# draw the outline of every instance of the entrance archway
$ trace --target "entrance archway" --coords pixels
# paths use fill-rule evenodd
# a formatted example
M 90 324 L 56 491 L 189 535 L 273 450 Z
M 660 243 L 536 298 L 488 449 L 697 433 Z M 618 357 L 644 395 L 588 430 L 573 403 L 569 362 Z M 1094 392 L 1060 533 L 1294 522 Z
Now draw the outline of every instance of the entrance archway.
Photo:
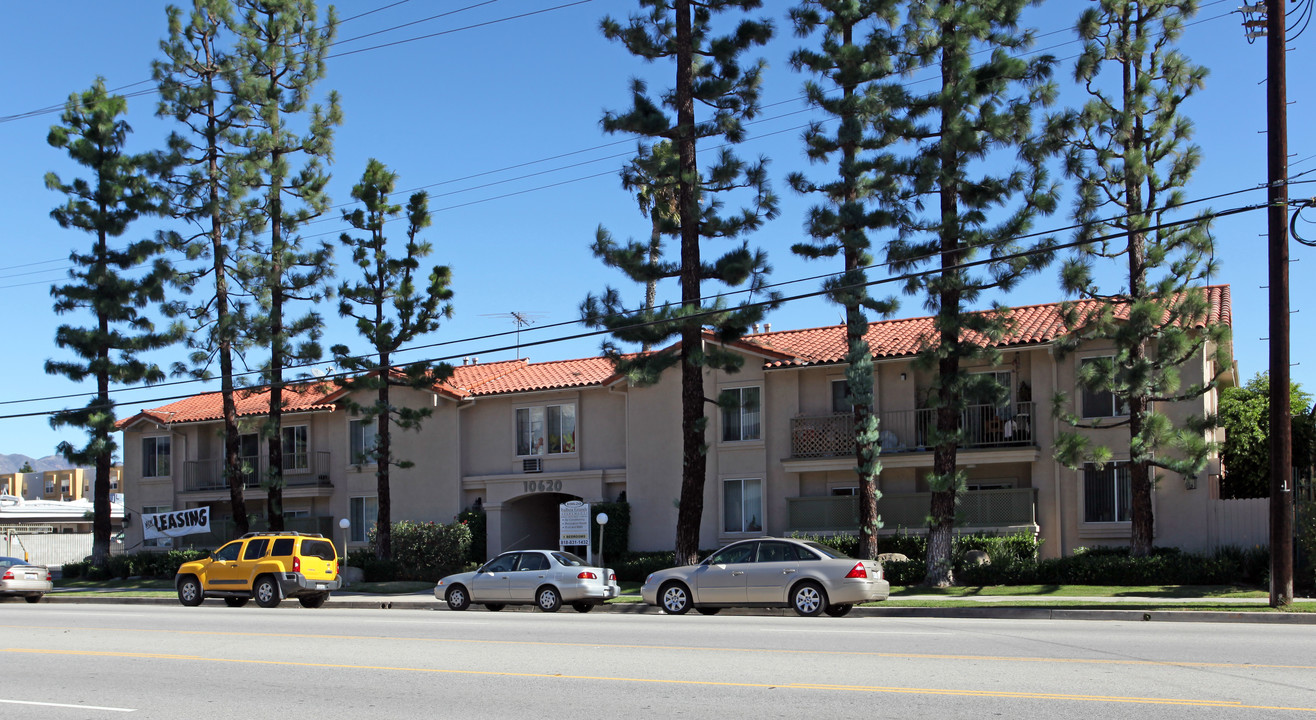
M 559 539 L 559 505 L 570 500 L 582 500 L 579 496 L 562 493 L 534 493 L 505 502 L 502 507 L 501 538 L 501 551 L 533 548 L 546 549 L 557 548 Z

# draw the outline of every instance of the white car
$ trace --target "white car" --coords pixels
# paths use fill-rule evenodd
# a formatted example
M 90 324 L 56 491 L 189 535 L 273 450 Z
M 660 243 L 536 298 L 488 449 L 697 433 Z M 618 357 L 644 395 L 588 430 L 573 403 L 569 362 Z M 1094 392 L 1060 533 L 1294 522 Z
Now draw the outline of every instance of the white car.
M 595 606 L 619 595 L 620 589 L 613 570 L 591 566 L 573 553 L 553 550 L 519 550 L 506 552 L 494 558 L 475 571 L 447 576 L 439 581 L 434 591 L 435 597 L 445 601 L 451 610 L 465 610 L 473 603 L 483 604 L 489 611 L 498 611 L 510 604 L 533 604 L 545 612 L 555 612 L 565 603 L 580 613 L 587 612 Z
M 23 596 L 28 603 L 37 603 L 44 594 L 54 589 L 51 575 L 47 567 L 29 564 L 22 559 L 10 557 L 0 557 L 0 596 L 10 595 Z
M 649 575 L 640 590 L 644 602 L 661 607 L 667 614 L 680 615 L 692 608 L 710 616 L 725 607 L 790 607 L 803 617 L 825 613 L 836 618 L 847 614 L 855 604 L 888 599 L 890 586 L 883 576 L 880 564 L 872 560 L 856 560 L 820 543 L 793 539 L 765 537 L 733 543 L 712 554 L 700 564 L 662 570 Z

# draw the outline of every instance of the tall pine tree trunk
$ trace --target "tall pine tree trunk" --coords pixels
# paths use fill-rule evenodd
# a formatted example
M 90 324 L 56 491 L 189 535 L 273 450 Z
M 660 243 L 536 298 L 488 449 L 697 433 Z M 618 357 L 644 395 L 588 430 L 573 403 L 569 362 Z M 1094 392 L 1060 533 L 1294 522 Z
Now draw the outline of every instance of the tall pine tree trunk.
M 268 442 L 269 463 L 267 497 L 267 515 L 271 531 L 282 531 L 284 527 L 283 517 L 284 451 L 282 440 L 283 368 L 285 360 L 285 344 L 283 318 L 284 294 L 282 281 L 284 245 L 282 234 L 282 221 L 281 182 L 273 179 L 270 190 L 271 248 L 270 325 L 271 348 L 270 365 L 270 393 L 268 427 L 270 431 Z M 277 168 L 280 161 L 280 151 L 272 153 L 271 167 Z
M 392 559 L 391 538 L 391 512 L 390 467 L 391 439 L 389 419 L 390 395 L 389 371 L 390 354 L 382 351 L 378 357 L 382 383 L 378 391 L 378 407 L 384 410 L 377 417 L 376 442 L 377 507 L 376 534 L 376 557 L 380 559 Z M 383 323 L 382 304 L 377 304 L 378 323 Z
M 1148 297 L 1147 278 L 1146 238 L 1143 230 L 1145 205 L 1141 187 L 1146 173 L 1139 168 L 1126 174 L 1124 181 L 1129 214 L 1128 222 L 1135 228 L 1130 232 L 1128 249 L 1130 302 L 1135 303 Z M 1144 557 L 1151 553 L 1154 520 L 1151 502 L 1152 486 L 1152 467 L 1144 454 L 1130 456 L 1129 474 L 1131 498 L 1131 523 L 1130 554 L 1135 557 Z M 1139 440 L 1144 430 L 1148 405 L 1148 388 L 1143 381 L 1130 385 L 1129 410 L 1129 430 L 1133 448 L 1143 446 Z M 1136 102 L 1137 69 L 1130 62 L 1123 65 L 1124 108 L 1133 108 Z M 1129 130 L 1131 147 L 1145 149 L 1147 140 L 1142 114 L 1134 112 Z M 1147 355 L 1147 341 L 1139 335 L 1129 345 L 1127 367 L 1140 367 Z M 1140 35 L 1141 23 L 1135 26 L 1135 34 Z
M 698 560 L 699 540 L 703 508 L 706 469 L 705 438 L 706 419 L 704 411 L 705 397 L 702 368 L 691 358 L 702 351 L 702 333 L 699 321 L 688 321 L 682 330 L 680 354 L 682 417 L 682 480 L 674 561 L 679 565 L 695 564 Z M 677 110 L 676 141 L 681 175 L 678 186 L 681 232 L 681 289 L 683 305 L 690 308 L 700 308 L 700 282 L 699 209 L 694 184 L 698 174 L 697 166 L 693 90 L 693 38 L 690 0 L 676 0 L 675 7 L 677 45 L 676 76 Z

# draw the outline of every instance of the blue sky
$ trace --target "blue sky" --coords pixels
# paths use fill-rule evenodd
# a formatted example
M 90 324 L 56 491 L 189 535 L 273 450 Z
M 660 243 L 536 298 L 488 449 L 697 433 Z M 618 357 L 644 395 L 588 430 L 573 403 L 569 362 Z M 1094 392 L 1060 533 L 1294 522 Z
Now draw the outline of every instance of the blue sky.
M 340 92 L 345 123 L 337 130 L 330 195 L 342 207 L 370 157 L 377 158 L 400 174 L 400 189 L 428 188 L 434 213 L 432 261 L 453 267 L 455 317 L 421 344 L 445 343 L 401 358 L 477 356 L 483 362 L 520 356 L 540 361 L 595 355 L 599 337 L 514 349 L 515 337 L 473 339 L 515 329 L 509 312 L 529 313 L 537 323 L 519 334 L 523 344 L 586 332 L 576 321 L 581 300 L 611 284 L 638 298 L 637 289 L 593 258 L 588 248 L 600 223 L 620 237 L 647 235 L 647 223 L 618 182 L 617 171 L 634 150 L 634 140 L 601 132 L 602 111 L 626 107 L 630 77 L 645 77 L 653 88 L 670 86 L 669 66 L 643 64 L 596 29 L 603 14 L 625 17 L 636 5 L 618 0 L 409 1 L 363 0 L 338 3 L 340 19 L 380 10 L 343 23 L 320 90 Z M 59 3 L 6 3 L 0 11 L 0 192 L 4 221 L 0 228 L 0 303 L 9 350 L 0 356 L 0 416 L 36 413 L 85 403 L 85 396 L 49 399 L 92 390 L 42 371 L 46 358 L 67 358 L 52 342 L 56 325 L 86 319 L 54 315 L 48 287 L 63 278 L 70 249 L 85 246 L 89 238 L 59 228 L 48 216 L 61 197 L 43 187 L 42 176 L 53 169 L 67 179 L 80 171 L 44 140 L 58 113 L 13 117 L 56 106 L 103 75 L 109 88 L 149 90 L 150 65 L 165 34 L 165 2 L 72 0 Z M 1204 159 L 1187 194 L 1191 199 L 1259 187 L 1265 182 L 1264 42 L 1247 43 L 1233 1 L 1206 0 L 1180 47 L 1211 71 L 1205 89 L 1183 107 L 1195 123 Z M 762 114 L 739 151 L 744 157 L 766 155 L 782 212 L 750 240 L 767 251 L 778 283 L 832 273 L 834 263 L 802 261 L 791 254 L 812 200 L 794 195 L 784 182 L 790 171 L 831 172 L 809 166 L 798 141 L 802 127 L 815 116 L 800 98 L 803 78 L 785 60 L 798 45 L 785 16 L 789 3 L 770 2 L 759 14 L 776 20 L 778 35 L 760 55 L 767 59 Z M 1222 281 L 1233 286 L 1235 353 L 1244 379 L 1267 367 L 1265 215 L 1255 212 L 1216 221 Z M 1300 69 L 1316 66 L 1311 36 L 1302 35 L 1288 56 L 1292 174 L 1316 169 L 1316 144 L 1310 134 L 1314 90 Z M 1056 55 L 1064 105 L 1083 101 L 1069 82 L 1078 46 L 1071 28 L 1082 1 L 1052 0 L 1025 16 L 1040 35 L 1035 47 Z M 1303 319 L 1315 312 L 1302 263 L 1316 264 L 1316 251 L 1292 243 L 1293 378 L 1316 389 L 1316 362 L 1303 358 L 1316 347 Z M 51 431 L 44 416 L 0 418 L 0 452 L 46 456 L 60 440 L 84 441 L 79 431 Z M 174 125 L 154 118 L 155 98 L 149 94 L 129 99 L 132 151 L 158 147 Z M 840 310 L 817 299 L 789 303 L 768 318 L 776 330 L 840 323 Z M 117 393 L 122 417 L 177 395 L 211 388 L 185 384 Z M 1005 300 L 1016 306 L 1062 299 L 1054 270 L 1025 282 Z M 326 342 L 365 349 L 361 340 L 328 304 Z M 333 240 L 344 226 L 337 209 L 305 230 L 308 236 Z M 1262 190 L 1212 201 L 1215 209 L 1264 202 Z M 817 289 L 817 279 L 781 286 L 787 296 Z M 904 298 L 900 316 L 924 315 L 917 298 Z M 1069 222 L 1064 211 L 1039 223 L 1039 229 L 1064 227 Z M 149 358 L 166 365 L 183 355 L 177 348 Z M 156 227 L 141 222 L 127 236 L 148 237 Z M 1292 196 L 1314 195 L 1313 185 L 1296 185 Z M 679 297 L 675 285 L 660 289 L 660 299 Z M 355 39 L 414 21 L 410 26 Z

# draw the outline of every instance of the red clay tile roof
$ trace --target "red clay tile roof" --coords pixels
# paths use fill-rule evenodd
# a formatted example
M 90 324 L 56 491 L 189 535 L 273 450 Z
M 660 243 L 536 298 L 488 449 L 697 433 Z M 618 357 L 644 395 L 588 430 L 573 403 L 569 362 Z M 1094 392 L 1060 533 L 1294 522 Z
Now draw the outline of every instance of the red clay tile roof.
M 186 398 L 164 406 L 142 411 L 132 417 L 120 421 L 116 424 L 121 428 L 143 419 L 165 424 L 211 421 L 222 419 L 222 399 L 219 391 Z M 336 406 L 326 399 L 338 393 L 341 389 L 331 382 L 319 382 L 284 387 L 284 412 L 332 411 Z M 270 391 L 267 387 L 236 390 L 236 404 L 239 417 L 266 415 L 268 411 Z
M 742 342 L 773 350 L 795 358 L 767 361 L 764 367 L 788 367 L 842 362 L 847 352 L 845 325 L 809 329 L 747 335 Z M 935 333 L 932 316 L 872 322 L 865 336 L 875 358 L 889 358 L 915 355 Z M 996 345 L 1005 347 L 1045 343 L 1056 339 L 1067 331 L 1060 315 L 1060 302 L 1010 308 L 1014 326 Z M 1204 324 L 1231 323 L 1230 291 L 1228 284 L 1206 287 L 1210 310 Z M 1076 304 L 1079 310 L 1097 306 L 1099 301 L 1081 301 Z M 1127 317 L 1127 305 L 1116 309 L 1116 318 Z
M 609 360 L 601 357 L 534 363 L 524 359 L 456 366 L 451 378 L 435 386 L 433 391 L 458 399 L 525 392 L 606 385 L 618 378 Z M 846 352 L 845 325 L 751 335 L 731 345 L 765 356 L 765 367 L 789 367 L 843 362 Z M 866 337 L 876 359 L 915 355 L 933 331 L 932 317 L 871 322 Z M 1065 331 L 1058 303 L 1011 308 L 1015 327 L 997 344 L 1003 347 L 1043 343 L 1056 339 Z M 117 424 L 121 428 L 143 419 L 165 424 L 219 420 L 222 416 L 220 393 L 206 393 L 142 412 Z M 330 381 L 289 387 L 285 392 L 285 412 L 328 411 L 344 391 Z M 1207 323 L 1231 323 L 1229 286 L 1223 285 L 1206 288 L 1212 308 Z M 268 388 L 239 391 L 238 416 L 264 415 L 268 408 Z M 1126 315 L 1128 310 L 1117 310 L 1117 316 Z M 1093 300 L 1078 305 L 1096 305 Z

